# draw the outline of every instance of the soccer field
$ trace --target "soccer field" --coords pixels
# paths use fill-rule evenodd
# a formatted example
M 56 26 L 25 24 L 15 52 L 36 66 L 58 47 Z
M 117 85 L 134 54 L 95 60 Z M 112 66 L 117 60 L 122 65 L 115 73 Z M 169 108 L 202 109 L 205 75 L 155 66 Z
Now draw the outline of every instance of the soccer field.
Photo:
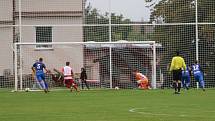
M 173 90 L 150 90 L 146 91 L 142 90 L 96 90 L 82 91 L 78 93 L 74 92 L 70 93 L 69 91 L 53 91 L 47 94 L 40 92 L 13 92 L 0 91 L 0 121 L 215 121 L 215 90 L 211 89 L 204 92 L 201 90 L 196 90 L 192 89 L 188 91 L 184 91 L 179 95 L 173 94 Z

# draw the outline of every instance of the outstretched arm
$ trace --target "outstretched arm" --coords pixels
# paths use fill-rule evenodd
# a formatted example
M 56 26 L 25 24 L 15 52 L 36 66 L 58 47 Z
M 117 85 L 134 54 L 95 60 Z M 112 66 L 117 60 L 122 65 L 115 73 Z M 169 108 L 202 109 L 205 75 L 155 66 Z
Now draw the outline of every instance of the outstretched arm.
M 54 68 L 53 70 L 60 75 L 63 76 L 63 73 L 58 70 Z
M 48 69 L 44 68 L 46 72 L 46 73 L 50 73 L 50 71 Z

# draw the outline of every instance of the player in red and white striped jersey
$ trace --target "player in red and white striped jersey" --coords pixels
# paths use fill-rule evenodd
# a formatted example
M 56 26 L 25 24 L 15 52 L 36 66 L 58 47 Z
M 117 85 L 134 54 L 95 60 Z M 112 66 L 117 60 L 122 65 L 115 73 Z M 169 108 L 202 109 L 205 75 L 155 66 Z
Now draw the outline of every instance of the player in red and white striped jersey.
M 71 92 L 74 87 L 76 91 L 79 91 L 78 88 L 77 84 L 74 82 L 73 77 L 73 73 L 72 68 L 68 65 L 70 65 L 70 62 L 66 62 L 66 67 L 65 65 L 62 69 L 62 73 L 64 74 L 64 84 L 66 84 L 66 87 L 71 89 Z

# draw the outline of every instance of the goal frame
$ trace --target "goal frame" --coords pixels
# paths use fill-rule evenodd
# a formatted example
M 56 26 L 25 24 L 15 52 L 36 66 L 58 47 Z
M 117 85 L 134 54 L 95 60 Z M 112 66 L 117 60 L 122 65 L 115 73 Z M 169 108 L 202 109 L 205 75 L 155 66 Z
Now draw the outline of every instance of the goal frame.
M 20 63 L 20 73 L 19 75 L 18 64 L 18 46 L 27 45 L 61 45 L 79 45 L 96 44 L 105 44 L 109 45 L 120 44 L 151 44 L 152 52 L 153 56 L 152 65 L 152 78 L 151 83 L 152 89 L 156 89 L 156 42 L 154 41 L 123 41 L 121 42 L 118 41 L 114 42 L 58 42 L 42 43 L 38 43 L 22 42 L 14 43 L 14 64 L 15 82 L 15 86 L 14 90 L 17 91 L 20 89 L 21 90 L 23 90 L 22 83 L 22 63 Z M 112 54 L 111 52 L 112 46 L 109 46 L 110 53 L 110 89 L 114 88 L 112 86 L 113 79 L 112 81 L 112 61 L 111 63 L 112 58 Z M 20 57 L 22 53 L 20 48 Z M 18 84 L 19 80 L 20 78 L 20 84 Z M 20 86 L 19 88 L 17 87 Z

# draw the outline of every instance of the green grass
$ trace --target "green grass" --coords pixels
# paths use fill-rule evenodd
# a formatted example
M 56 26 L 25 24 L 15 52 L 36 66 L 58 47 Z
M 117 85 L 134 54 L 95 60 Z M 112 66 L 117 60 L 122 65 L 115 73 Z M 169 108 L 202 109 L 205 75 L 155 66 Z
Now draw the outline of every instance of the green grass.
M 201 90 L 194 90 L 184 91 L 179 95 L 174 95 L 172 90 L 97 90 L 83 91 L 79 93 L 66 91 L 53 91 L 47 94 L 40 92 L 14 92 L 0 91 L 0 121 L 215 121 L 215 90 L 211 89 L 204 92 Z

